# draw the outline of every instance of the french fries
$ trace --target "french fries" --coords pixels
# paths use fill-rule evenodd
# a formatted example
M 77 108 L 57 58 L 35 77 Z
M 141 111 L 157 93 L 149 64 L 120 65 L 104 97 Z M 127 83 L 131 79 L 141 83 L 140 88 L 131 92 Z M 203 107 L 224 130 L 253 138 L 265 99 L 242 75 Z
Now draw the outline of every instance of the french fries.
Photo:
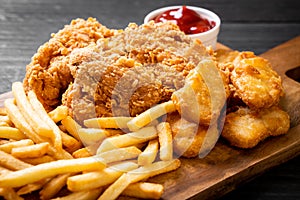
M 56 195 L 65 185 L 69 176 L 72 174 L 69 173 L 65 174 L 59 175 L 54 178 L 45 184 L 45 186 L 43 186 L 43 188 L 40 192 L 41 199 L 50 199 Z
M 87 171 L 94 170 L 100 170 L 105 167 L 105 163 L 101 162 L 100 160 L 93 157 L 87 157 L 89 158 L 84 158 L 64 160 L 60 160 L 42 164 L 30 167 L 17 171 L 16 171 L 0 176 L 0 187 L 20 187 L 27 184 L 33 183 L 40 180 L 60 174 L 75 172 Z
M 4 102 L 7 112 L 7 113 L 10 118 L 16 127 L 21 131 L 30 139 L 35 143 L 50 142 L 48 139 L 37 134 L 35 132 L 32 128 L 27 122 L 21 112 L 15 104 L 13 99 L 8 99 Z M 72 156 L 61 148 L 58 149 L 51 145 L 50 145 L 49 149 L 49 153 L 58 159 L 68 159 L 72 158 Z
M 32 145 L 34 144 L 32 140 L 28 139 L 21 139 L 23 140 L 13 141 L 15 142 L 10 142 L 0 145 L 0 150 L 5 152 L 7 153 L 11 153 L 11 150 L 14 148 L 18 147 L 22 147 Z
M 124 173 L 131 170 L 138 168 L 137 164 L 133 162 L 121 162 L 123 163 L 116 164 L 104 169 L 104 170 L 100 171 L 84 173 L 85 174 L 76 175 L 68 178 L 67 185 L 69 190 L 75 192 L 94 189 L 107 185 L 111 184 L 112 183 L 117 179 Z
M 56 123 L 62 120 L 68 116 L 68 107 L 61 105 L 57 107 L 53 110 L 48 113 L 49 117 Z
M 150 140 L 148 144 L 144 151 L 138 156 L 138 164 L 141 165 L 147 165 L 152 163 L 155 159 L 157 155 L 159 146 L 157 140 Z
M 2 151 L 0 151 L 0 166 L 2 166 L 8 169 L 13 170 L 21 170 L 33 166 L 20 160 L 16 158 L 10 154 L 6 153 Z
M 80 128 L 78 132 L 79 138 L 80 136 L 81 140 L 85 145 L 86 146 L 92 145 L 101 141 L 108 137 L 110 134 L 109 132 L 103 129 L 89 128 Z
M 123 174 L 121 177 L 108 187 L 104 192 L 98 199 L 99 200 L 113 200 L 117 198 L 129 185 L 156 175 L 164 173 L 175 170 L 176 169 L 180 166 L 180 161 L 177 159 L 169 161 L 160 161 L 146 166 L 140 167 L 137 169 L 128 172 Z
M 25 93 L 23 86 L 21 82 L 14 82 L 12 85 L 12 91 L 14 95 L 16 102 L 22 113 L 22 114 L 26 120 L 30 125 L 39 135 L 50 138 L 51 137 L 53 132 L 52 131 L 48 126 L 45 121 L 44 121 L 36 114 Z
M 160 159 L 165 161 L 170 160 L 172 160 L 173 156 L 173 147 L 172 142 L 173 144 L 171 128 L 169 123 L 167 122 L 162 122 L 157 126 L 158 136 L 160 147 Z
M 19 129 L 11 127 L 0 127 L 0 138 L 10 139 L 17 140 L 25 139 L 26 137 Z
M 103 160 L 107 163 L 111 163 L 125 160 L 130 159 L 132 159 L 138 157 L 141 152 L 141 150 L 134 146 L 130 146 L 130 147 L 121 148 L 113 149 L 109 151 L 104 152 L 96 155 L 95 157 L 97 157 Z
M 78 134 L 78 130 L 81 128 L 83 128 L 73 119 L 71 118 L 73 117 L 68 116 L 67 117 L 61 120 L 61 122 L 70 135 L 71 135 L 79 141 L 80 141 L 81 138 L 80 137 Z
M 119 129 L 128 128 L 127 123 L 134 118 L 130 117 L 102 117 L 100 118 L 94 118 L 86 120 L 84 120 L 84 125 L 89 128 L 98 128 L 103 129 L 108 128 Z
M 49 143 L 47 142 L 43 142 L 45 143 L 41 143 L 33 145 L 20 147 L 16 147 L 11 150 L 11 155 L 18 158 L 33 158 L 40 157 L 46 154 L 48 150 L 49 146 Z
M 23 198 L 18 195 L 12 188 L 0 188 L 0 196 L 2 196 L 7 200 L 23 200 Z
M 21 195 L 30 193 L 34 191 L 39 191 L 40 199 L 50 199 L 58 195 L 64 186 L 71 193 L 55 199 L 115 199 L 120 195 L 138 198 L 157 199 L 161 198 L 164 190 L 163 185 L 147 182 L 148 178 L 177 169 L 180 165 L 180 161 L 173 158 L 172 133 L 169 123 L 164 122 L 160 123 L 158 118 L 167 113 L 174 111 L 175 107 L 171 101 L 160 104 L 146 111 L 135 117 L 112 117 L 88 119 L 84 121 L 84 126 L 80 126 L 68 113 L 68 108 L 64 106 L 59 106 L 51 112 L 47 113 L 33 91 L 29 91 L 26 96 L 22 83 L 13 83 L 14 99 L 4 100 L 5 108 L 2 115 L 4 124 L 0 128 L 0 135 L 2 139 L 0 145 L 0 195 L 7 199 L 22 199 Z M 128 129 L 132 132 L 127 133 Z
M 41 163 L 46 163 L 51 162 L 56 160 L 52 157 L 48 155 L 44 155 L 44 156 L 33 158 L 22 158 L 22 162 L 23 161 L 30 164 L 34 165 L 43 164 Z
M 157 105 L 147 110 L 131 120 L 127 123 L 128 128 L 132 131 L 136 131 L 150 123 L 154 120 L 168 113 L 173 112 L 176 110 L 175 106 L 172 101 L 168 101 Z
M 111 137 L 104 140 L 100 146 L 97 151 L 97 154 L 116 148 L 124 147 L 137 144 L 143 143 L 150 140 L 155 139 L 157 136 L 157 132 L 155 128 L 156 127 L 146 127 L 144 128 L 139 130 L 135 132 L 129 133 L 122 135 Z
M 85 191 L 77 192 L 75 192 L 63 197 L 59 197 L 52 200 L 82 200 L 97 199 L 97 198 L 101 193 L 104 190 L 101 188 L 97 188 L 97 189 Z
M 58 149 L 62 149 L 62 140 L 60 130 L 58 126 L 55 123 L 49 116 L 43 106 L 38 100 L 35 93 L 33 91 L 29 91 L 28 94 L 28 96 L 29 102 L 34 110 L 34 111 L 39 117 L 42 121 L 46 123 L 46 126 L 48 126 L 50 130 L 50 133 L 47 133 L 50 135 L 44 135 L 42 136 L 49 137 L 50 137 L 53 142 L 55 147 Z

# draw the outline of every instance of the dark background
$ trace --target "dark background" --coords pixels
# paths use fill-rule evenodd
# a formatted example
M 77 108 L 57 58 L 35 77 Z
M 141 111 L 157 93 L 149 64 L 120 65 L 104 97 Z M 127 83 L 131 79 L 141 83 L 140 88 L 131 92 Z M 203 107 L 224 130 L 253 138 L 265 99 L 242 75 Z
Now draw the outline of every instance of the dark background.
M 104 25 L 110 28 L 123 28 L 127 26 L 129 22 L 135 22 L 141 24 L 145 15 L 152 10 L 161 7 L 169 5 L 190 5 L 203 7 L 212 10 L 220 16 L 222 23 L 218 41 L 223 44 L 240 51 L 245 50 L 253 51 L 258 55 L 294 37 L 300 35 L 300 9 L 299 0 L 197 0 L 184 1 L 172 0 L 167 1 L 157 0 L 130 0 L 126 1 L 110 0 L 106 1 L 94 0 L 86 0 L 82 1 L 76 0 L 54 0 L 50 1 L 42 0 L 0 0 L 0 94 L 11 90 L 11 83 L 17 81 L 22 81 L 25 73 L 25 66 L 29 63 L 32 56 L 36 51 L 38 47 L 48 40 L 52 32 L 56 32 L 75 18 L 82 18 L 95 17 Z M 300 199 L 300 158 L 299 156 L 286 163 L 269 170 L 262 175 L 240 186 L 232 192 L 224 196 L 222 199 L 281 199 Z

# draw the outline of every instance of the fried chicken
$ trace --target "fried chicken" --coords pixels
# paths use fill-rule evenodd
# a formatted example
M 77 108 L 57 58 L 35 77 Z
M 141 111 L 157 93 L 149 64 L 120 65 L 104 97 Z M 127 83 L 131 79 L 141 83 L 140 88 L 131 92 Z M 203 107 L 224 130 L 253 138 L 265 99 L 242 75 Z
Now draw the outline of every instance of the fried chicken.
M 252 52 L 247 52 L 227 51 L 221 50 L 216 52 L 217 61 L 222 67 L 220 68 L 227 68 L 230 72 L 230 81 L 231 91 L 234 98 L 240 99 L 248 106 L 253 109 L 258 109 L 271 107 L 278 104 L 279 100 L 283 96 L 283 92 L 282 81 L 280 77 L 272 68 L 269 62 L 261 57 L 257 56 Z
M 69 63 L 69 55 L 74 49 L 86 47 L 91 44 L 95 44 L 99 39 L 109 37 L 118 33 L 118 31 L 109 29 L 102 25 L 92 17 L 86 20 L 80 19 L 72 20 L 72 22 L 57 33 L 51 35 L 51 39 L 40 47 L 37 52 L 32 58 L 30 63 L 26 66 L 26 75 L 23 82 L 26 91 L 33 90 L 37 95 L 39 99 L 48 112 L 49 111 L 61 104 L 61 97 L 70 84 L 74 79 L 76 68 L 73 68 Z
M 226 119 L 222 133 L 222 135 L 225 139 L 229 141 L 231 145 L 241 148 L 251 148 L 255 146 L 260 142 L 270 136 L 276 136 L 287 133 L 289 129 L 290 125 L 289 115 L 277 106 L 272 107 L 259 110 L 251 110 L 248 108 L 240 108 L 235 112 L 229 113 L 226 117 Z
M 184 87 L 179 90 L 175 91 L 172 96 L 172 99 L 177 109 L 182 116 L 187 119 L 198 124 L 208 126 L 213 123 L 217 123 L 216 122 L 218 118 L 224 105 L 225 106 L 227 97 L 229 96 L 229 88 L 227 80 L 224 73 L 218 70 L 215 64 L 212 60 L 203 60 L 192 70 L 190 72 L 186 78 Z
M 177 26 L 171 23 L 157 23 L 152 22 L 139 26 L 131 23 L 122 33 L 106 39 L 98 41 L 97 45 L 73 51 L 70 58 L 78 69 L 74 83 L 65 96 L 64 103 L 70 107 L 74 118 L 79 121 L 87 118 L 109 116 L 135 116 L 156 104 L 170 100 L 172 93 L 177 90 L 183 87 L 185 78 L 191 69 L 195 68 L 198 63 L 205 58 L 211 58 L 204 46 L 199 42 L 195 42 L 189 37 L 179 30 Z
M 213 126 L 206 126 L 200 125 L 196 123 L 188 121 L 181 116 L 177 111 L 168 115 L 167 120 L 170 124 L 173 136 L 173 141 L 174 151 L 177 155 L 182 156 L 188 158 L 197 157 L 195 156 L 203 157 L 207 155 L 212 149 L 219 138 L 220 132 L 215 123 Z

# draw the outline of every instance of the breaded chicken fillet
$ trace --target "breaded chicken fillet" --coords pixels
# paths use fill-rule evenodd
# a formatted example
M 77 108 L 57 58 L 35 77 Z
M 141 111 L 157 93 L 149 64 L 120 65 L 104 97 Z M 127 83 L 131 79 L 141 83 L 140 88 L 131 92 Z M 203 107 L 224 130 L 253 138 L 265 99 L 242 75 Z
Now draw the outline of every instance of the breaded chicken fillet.
M 289 129 L 290 125 L 289 115 L 277 106 L 272 107 L 259 110 L 251 110 L 248 108 L 240 108 L 235 112 L 230 113 L 227 115 L 222 133 L 222 136 L 229 141 L 231 145 L 242 148 L 251 148 L 257 145 L 261 141 L 270 136 L 276 136 L 287 133 Z
M 80 19 L 72 20 L 71 24 L 67 25 L 57 33 L 51 35 L 51 39 L 40 47 L 37 52 L 32 58 L 30 63 L 26 66 L 26 75 L 23 82 L 26 91 L 33 90 L 47 111 L 49 111 L 61 104 L 61 97 L 70 84 L 74 79 L 75 70 L 69 63 L 69 55 L 74 49 L 86 47 L 91 44 L 95 44 L 100 38 L 106 38 L 118 33 L 118 31 L 109 29 L 102 25 L 92 17 L 86 20 Z
M 185 78 L 189 73 L 201 60 L 211 58 L 206 49 L 200 42 L 196 42 L 179 30 L 177 26 L 171 23 L 157 23 L 152 22 L 139 26 L 135 24 L 131 24 L 121 33 L 112 37 L 98 41 L 97 45 L 91 46 L 73 51 L 70 58 L 74 66 L 78 68 L 76 77 L 73 84 L 64 96 L 64 104 L 68 106 L 71 110 L 74 118 L 79 121 L 92 117 L 115 116 L 135 116 L 153 106 L 160 103 L 170 100 L 172 93 L 177 90 L 183 87 Z

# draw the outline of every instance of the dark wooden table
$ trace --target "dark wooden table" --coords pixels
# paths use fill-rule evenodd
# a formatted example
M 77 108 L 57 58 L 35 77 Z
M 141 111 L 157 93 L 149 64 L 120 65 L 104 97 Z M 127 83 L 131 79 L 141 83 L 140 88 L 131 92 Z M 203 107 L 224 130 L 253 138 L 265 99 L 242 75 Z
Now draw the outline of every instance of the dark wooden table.
M 39 46 L 49 39 L 51 33 L 56 32 L 73 19 L 78 17 L 82 18 L 95 17 L 103 24 L 110 28 L 125 28 L 129 22 L 135 22 L 141 24 L 145 15 L 150 11 L 156 8 L 168 5 L 177 5 L 182 4 L 198 6 L 210 9 L 218 14 L 222 21 L 221 30 L 219 36 L 219 42 L 233 49 L 254 51 L 256 54 L 260 54 L 294 37 L 300 35 L 300 7 L 299 0 L 206 0 L 196 1 L 198 0 L 180 1 L 176 0 L 162 1 L 157 1 L 129 0 L 125 1 L 113 0 L 104 1 L 96 0 L 87 0 L 83 1 L 75 0 L 67 0 L 63 1 L 59 0 L 46 1 L 38 0 L 0 0 L 0 94 L 11 90 L 11 83 L 17 81 L 22 81 L 25 73 L 25 67 L 30 61 L 31 56 L 34 54 Z M 300 199 L 300 158 L 299 156 L 281 165 L 269 170 L 260 176 L 240 186 L 220 199 L 279 199 Z

